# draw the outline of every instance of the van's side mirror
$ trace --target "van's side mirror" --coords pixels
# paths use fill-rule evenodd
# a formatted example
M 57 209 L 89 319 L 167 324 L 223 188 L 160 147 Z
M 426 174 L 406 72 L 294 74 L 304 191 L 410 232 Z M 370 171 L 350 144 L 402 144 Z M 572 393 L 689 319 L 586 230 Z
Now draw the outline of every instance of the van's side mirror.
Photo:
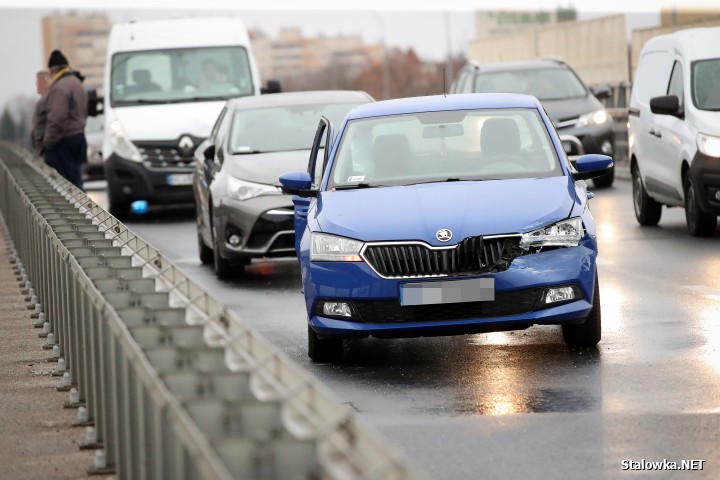
M 96 89 L 90 89 L 86 91 L 87 95 L 87 116 L 94 117 L 103 114 L 103 97 L 98 96 Z
M 675 116 L 679 118 L 683 118 L 684 114 L 680 106 L 679 99 L 676 95 L 667 95 L 665 96 L 659 96 L 650 99 L 650 109 L 652 113 L 658 114 Z
M 216 150 L 215 149 L 215 144 L 211 144 L 204 150 L 203 154 L 206 161 L 213 161 L 215 157 Z
M 282 91 L 281 82 L 276 79 L 271 79 L 267 81 L 267 86 L 261 88 L 261 94 L 266 94 L 281 93 Z
M 608 99 L 613 96 L 612 90 L 606 85 L 600 85 L 598 86 L 590 87 L 591 93 L 599 100 Z

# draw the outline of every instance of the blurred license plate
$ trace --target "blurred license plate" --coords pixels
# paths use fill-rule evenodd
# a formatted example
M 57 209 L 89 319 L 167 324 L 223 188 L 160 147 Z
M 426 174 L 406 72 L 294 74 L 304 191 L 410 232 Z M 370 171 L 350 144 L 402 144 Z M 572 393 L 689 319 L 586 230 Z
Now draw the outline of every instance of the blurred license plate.
M 191 185 L 193 176 L 192 174 L 171 174 L 167 176 L 167 184 L 173 186 L 180 186 Z
M 477 278 L 473 279 L 400 284 L 400 304 L 404 306 L 471 302 L 484 301 L 493 301 L 495 297 L 495 291 L 494 278 Z

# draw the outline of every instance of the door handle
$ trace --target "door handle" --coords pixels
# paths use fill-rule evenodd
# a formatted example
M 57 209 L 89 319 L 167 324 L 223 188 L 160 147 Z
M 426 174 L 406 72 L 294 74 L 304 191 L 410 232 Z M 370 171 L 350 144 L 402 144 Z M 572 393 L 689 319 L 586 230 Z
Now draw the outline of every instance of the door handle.
M 660 138 L 662 137 L 662 133 L 658 130 L 654 128 L 651 128 L 649 131 L 650 134 L 658 138 Z

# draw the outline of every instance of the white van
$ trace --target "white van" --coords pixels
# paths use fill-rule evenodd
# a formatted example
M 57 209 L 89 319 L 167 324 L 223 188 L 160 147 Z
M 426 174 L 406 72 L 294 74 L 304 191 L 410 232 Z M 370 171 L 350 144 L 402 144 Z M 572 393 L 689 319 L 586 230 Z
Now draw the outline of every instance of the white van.
M 105 132 L 103 152 L 111 213 L 120 218 L 128 215 L 132 201 L 143 200 L 151 204 L 190 203 L 194 201 L 192 186 L 193 158 L 194 149 L 207 136 L 228 98 L 261 94 L 260 80 L 246 29 L 240 20 L 228 18 L 196 18 L 127 23 L 113 26 L 109 39 L 104 81 L 104 102 Z
M 720 27 L 685 30 L 652 38 L 643 47 L 634 80 L 629 111 L 629 155 L 633 180 L 633 195 L 636 218 L 641 225 L 656 225 L 660 219 L 663 205 L 684 207 L 688 229 L 693 236 L 712 235 L 716 229 L 717 217 L 720 213 L 720 48 Z

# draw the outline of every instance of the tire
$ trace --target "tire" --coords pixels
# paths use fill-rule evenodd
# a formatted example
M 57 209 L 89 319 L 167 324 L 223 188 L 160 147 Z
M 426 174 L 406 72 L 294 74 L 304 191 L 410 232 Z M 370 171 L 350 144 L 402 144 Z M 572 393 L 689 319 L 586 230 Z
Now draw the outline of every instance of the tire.
M 717 223 L 717 217 L 703 212 L 696 196 L 695 188 L 689 172 L 684 180 L 685 202 L 685 212 L 687 227 L 690 234 L 697 237 L 708 236 L 712 235 L 715 231 Z
M 221 257 L 220 251 L 217 244 L 217 233 L 213 228 L 213 264 L 215 273 L 218 279 L 224 280 L 230 278 L 234 272 L 232 267 L 229 261 Z
M 660 220 L 662 213 L 662 205 L 649 196 L 645 190 L 639 170 L 636 164 L 632 167 L 633 195 L 633 200 L 635 215 L 639 224 L 645 226 L 656 226 Z
M 308 324 L 308 355 L 313 362 L 333 362 L 341 359 L 343 355 L 343 339 L 339 338 L 323 339 L 319 338 Z
M 597 189 L 607 188 L 611 187 L 614 182 L 614 166 L 608 174 L 593 179 L 593 184 Z
M 206 265 L 212 263 L 214 260 L 214 253 L 212 248 L 206 246 L 198 227 L 197 238 L 198 236 L 198 244 L 199 258 L 201 263 Z
M 601 339 L 601 313 L 600 300 L 599 281 L 596 273 L 592 309 L 582 324 L 569 324 L 561 326 L 565 343 L 571 347 L 591 347 L 597 345 Z

